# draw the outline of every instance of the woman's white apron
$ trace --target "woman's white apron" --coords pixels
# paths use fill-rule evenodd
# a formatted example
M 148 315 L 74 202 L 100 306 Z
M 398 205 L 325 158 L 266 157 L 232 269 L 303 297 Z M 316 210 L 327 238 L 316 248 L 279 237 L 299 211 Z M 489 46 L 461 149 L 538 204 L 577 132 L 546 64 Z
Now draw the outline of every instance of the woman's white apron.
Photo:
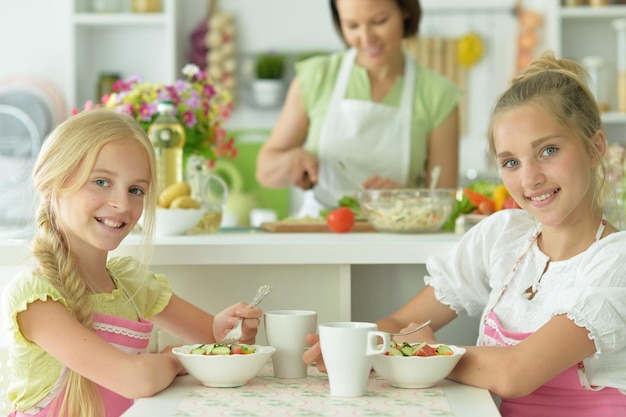
M 415 79 L 415 64 L 405 51 L 404 81 L 400 106 L 396 108 L 385 104 L 365 100 L 345 99 L 346 92 L 352 68 L 357 55 L 355 49 L 350 49 L 344 56 L 321 131 L 318 148 L 318 182 L 313 189 L 306 192 L 298 217 L 311 216 L 318 217 L 320 209 L 336 207 L 340 199 L 345 195 L 352 195 L 356 191 L 355 186 L 339 167 L 338 162 L 342 162 L 350 172 L 350 177 L 361 183 L 373 175 L 388 178 L 400 184 L 408 184 L 411 146 L 411 126 Z

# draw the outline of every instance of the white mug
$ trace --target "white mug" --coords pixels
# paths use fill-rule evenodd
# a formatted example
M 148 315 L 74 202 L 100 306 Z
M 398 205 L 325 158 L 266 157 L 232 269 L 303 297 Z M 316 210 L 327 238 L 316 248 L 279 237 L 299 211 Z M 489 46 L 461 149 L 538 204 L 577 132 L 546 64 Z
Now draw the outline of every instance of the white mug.
M 377 325 L 373 323 L 355 322 L 334 322 L 332 323 L 324 323 L 319 325 L 319 335 L 322 354 L 328 375 L 330 388 L 330 395 L 337 397 L 359 397 L 365 395 L 372 364 L 372 356 L 386 352 L 389 348 L 390 338 L 389 333 L 377 331 Z M 382 338 L 383 344 L 378 347 L 378 337 Z
M 306 347 L 306 334 L 315 333 L 317 322 L 317 314 L 315 311 L 303 310 L 275 310 L 264 313 L 264 323 L 266 338 L 269 345 L 276 348 L 276 352 L 272 355 L 272 360 L 274 376 L 278 378 L 303 378 L 307 376 L 307 364 L 303 361 L 302 356 Z

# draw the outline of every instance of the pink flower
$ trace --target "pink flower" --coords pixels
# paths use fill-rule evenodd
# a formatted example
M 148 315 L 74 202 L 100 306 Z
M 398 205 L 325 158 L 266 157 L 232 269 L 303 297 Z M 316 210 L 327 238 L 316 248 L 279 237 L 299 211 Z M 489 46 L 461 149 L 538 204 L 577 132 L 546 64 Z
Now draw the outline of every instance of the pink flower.
M 231 117 L 233 105 L 230 95 L 227 91 L 215 88 L 210 82 L 206 72 L 200 70 L 196 65 L 188 64 L 182 70 L 184 77 L 170 84 L 144 82 L 139 76 L 132 76 L 115 82 L 112 88 L 113 92 L 100 98 L 98 105 L 110 108 L 134 118 L 146 131 L 157 115 L 157 106 L 160 101 L 171 101 L 177 108 L 177 117 L 189 133 L 184 149 L 187 154 L 202 154 L 209 163 L 217 158 L 225 157 L 234 158 L 237 153 L 233 138 L 226 140 L 227 131 L 221 125 Z M 87 102 L 84 107 L 86 111 L 94 107 L 93 102 Z

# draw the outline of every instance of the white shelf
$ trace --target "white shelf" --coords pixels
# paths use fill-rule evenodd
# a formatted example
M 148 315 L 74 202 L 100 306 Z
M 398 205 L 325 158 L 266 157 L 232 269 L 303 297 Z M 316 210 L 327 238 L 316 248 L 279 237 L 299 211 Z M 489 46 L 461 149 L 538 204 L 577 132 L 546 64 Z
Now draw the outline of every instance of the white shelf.
M 626 18 L 626 5 L 588 6 L 561 6 L 561 0 L 551 0 L 549 4 L 550 11 L 547 26 L 551 31 L 555 51 L 558 56 L 572 59 L 582 64 L 586 57 L 598 57 L 605 63 L 598 71 L 600 84 L 596 87 L 601 101 L 608 105 L 609 112 L 602 114 L 602 120 L 605 126 L 611 129 L 613 136 L 626 137 L 620 132 L 626 129 L 626 114 L 617 112 L 617 107 L 617 33 L 612 24 L 613 19 Z
M 88 1 L 84 0 L 73 0 L 70 12 L 70 49 L 68 79 L 68 94 L 70 108 L 82 108 L 87 100 L 97 101 L 97 87 L 98 79 L 102 73 L 117 73 L 121 77 L 138 76 L 147 81 L 171 83 L 179 76 L 181 65 L 178 61 L 177 36 L 176 28 L 178 0 L 162 0 L 163 11 L 159 13 L 134 13 L 129 10 L 118 13 L 89 13 Z
M 598 7 L 585 6 L 565 7 L 561 7 L 560 12 L 560 17 L 563 19 L 582 19 L 586 20 L 595 19 L 601 19 L 626 17 L 626 5 L 610 5 L 606 6 Z
M 142 25 L 165 25 L 168 20 L 168 15 L 163 13 L 144 14 L 134 13 L 113 13 L 109 14 L 95 13 L 76 13 L 73 20 L 75 25 L 88 26 L 97 26 Z
M 608 124 L 622 124 L 626 125 L 626 113 L 614 112 L 608 112 L 602 114 L 602 119 L 603 123 Z

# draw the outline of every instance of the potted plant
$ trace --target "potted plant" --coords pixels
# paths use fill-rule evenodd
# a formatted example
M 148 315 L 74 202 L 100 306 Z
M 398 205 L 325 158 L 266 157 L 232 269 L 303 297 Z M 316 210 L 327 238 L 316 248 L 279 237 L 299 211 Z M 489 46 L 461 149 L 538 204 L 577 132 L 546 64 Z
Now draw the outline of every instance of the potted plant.
M 285 56 L 280 54 L 272 53 L 264 53 L 256 56 L 254 62 L 254 79 L 252 82 L 252 89 L 256 104 L 261 107 L 276 107 L 281 103 L 284 83 L 283 77 L 285 70 Z

